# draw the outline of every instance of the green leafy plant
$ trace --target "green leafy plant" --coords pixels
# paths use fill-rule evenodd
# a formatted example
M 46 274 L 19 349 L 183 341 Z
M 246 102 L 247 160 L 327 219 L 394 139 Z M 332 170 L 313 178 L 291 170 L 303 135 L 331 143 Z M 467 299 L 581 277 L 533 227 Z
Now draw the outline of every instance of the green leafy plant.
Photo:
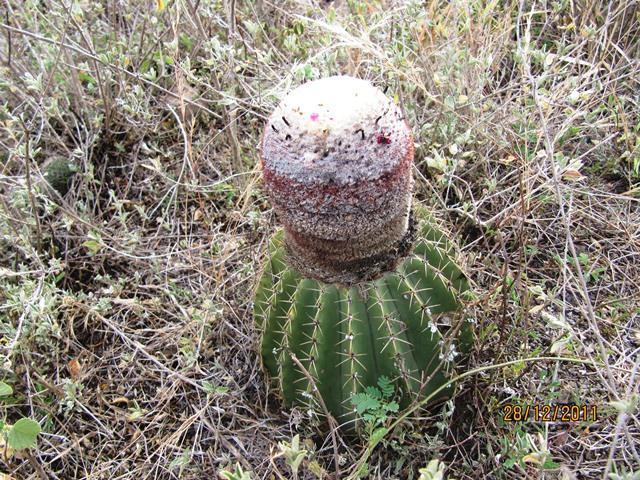
M 13 424 L 5 423 L 4 421 L 0 422 L 0 430 L 2 437 L 0 440 L 0 448 L 6 457 L 10 456 L 14 453 L 12 452 L 36 447 L 37 437 L 41 430 L 39 423 L 29 418 L 21 418 Z M 0 398 L 4 398 L 13 394 L 13 390 L 11 386 L 3 382 L 0 382 Z
M 511 439 L 505 437 L 503 440 L 503 450 L 506 454 L 506 459 L 503 464 L 506 469 L 511 469 L 517 464 L 523 467 L 526 463 L 542 470 L 557 468 L 559 465 L 553 460 L 545 438 L 540 432 L 535 435 L 527 433 L 519 424 L 514 431 L 515 437 Z
M 236 464 L 233 471 L 227 470 L 226 469 L 220 472 L 219 471 L 219 475 L 222 479 L 227 480 L 251 480 L 251 476 L 249 472 L 245 472 L 239 464 Z
M 444 476 L 445 464 L 436 459 L 430 461 L 426 468 L 421 468 L 419 471 L 420 475 L 418 480 L 444 480 Z
M 381 376 L 378 380 L 377 387 L 369 386 L 364 391 L 353 396 L 350 402 L 354 405 L 357 414 L 362 416 L 363 420 L 367 423 L 367 431 L 371 434 L 377 426 L 385 425 L 390 413 L 394 413 L 398 411 L 399 405 L 396 401 L 392 400 L 395 389 L 393 382 L 387 376 Z
M 611 480 L 640 480 L 640 470 L 636 470 L 635 472 L 628 472 L 623 470 L 619 473 L 609 473 L 607 477 Z
M 298 472 L 300 465 L 307 455 L 308 451 L 302 448 L 301 449 L 299 435 L 295 435 L 291 443 L 285 441 L 278 443 L 279 451 L 278 456 L 284 456 L 286 464 L 291 468 L 293 479 L 298 479 Z
M 589 283 L 593 283 L 599 281 L 601 276 L 605 273 L 606 269 L 603 267 L 594 266 L 588 254 L 583 252 L 578 255 L 578 260 L 584 268 L 584 274 L 585 280 Z

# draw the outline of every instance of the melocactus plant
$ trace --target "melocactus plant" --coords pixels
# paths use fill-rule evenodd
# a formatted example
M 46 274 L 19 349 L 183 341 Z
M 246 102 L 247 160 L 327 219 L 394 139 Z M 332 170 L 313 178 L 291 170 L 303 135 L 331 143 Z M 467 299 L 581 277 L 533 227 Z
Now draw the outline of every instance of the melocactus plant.
M 68 192 L 71 180 L 77 171 L 77 167 L 69 161 L 63 158 L 56 158 L 47 164 L 44 170 L 43 177 L 49 187 L 56 191 L 63 196 Z
M 261 351 L 264 367 L 280 391 L 286 404 L 303 404 L 322 414 L 321 404 L 342 423 L 357 419 L 351 400 L 384 376 L 394 381 L 405 403 L 431 392 L 446 382 L 458 350 L 464 350 L 469 340 L 467 325 L 457 320 L 458 294 L 467 288 L 464 276 L 453 259 L 453 248 L 425 211 L 411 212 L 412 184 L 413 136 L 400 108 L 369 82 L 341 75 L 303 84 L 288 95 L 268 119 L 262 142 L 262 168 L 266 190 L 284 229 L 274 233 L 255 298 L 254 316 L 262 332 Z

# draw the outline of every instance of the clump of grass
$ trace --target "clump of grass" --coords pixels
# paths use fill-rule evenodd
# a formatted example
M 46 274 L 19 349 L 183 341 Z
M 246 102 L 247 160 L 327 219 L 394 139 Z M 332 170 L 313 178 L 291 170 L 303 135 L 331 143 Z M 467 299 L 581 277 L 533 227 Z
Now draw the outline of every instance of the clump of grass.
M 0 471 L 16 478 L 212 478 L 225 468 L 262 476 L 290 471 L 273 452 L 296 436 L 315 440 L 314 459 L 299 470 L 321 479 L 338 470 L 355 479 L 365 451 L 369 478 L 417 478 L 427 459 L 442 459 L 453 478 L 522 478 L 545 474 L 623 479 L 638 466 L 638 333 L 640 139 L 638 9 L 635 2 L 446 2 L 345 0 L 321 6 L 298 2 L 185 2 L 5 2 L 0 27 L 0 349 L 3 381 L 13 387 L 13 401 L 3 403 L 8 424 L 27 417 L 42 425 L 36 448 L 28 451 L 28 461 L 0 455 Z M 283 412 L 262 381 L 250 311 L 254 269 L 275 221 L 258 183 L 256 147 L 266 116 L 290 88 L 304 81 L 341 73 L 370 79 L 404 108 L 416 139 L 416 195 L 462 238 L 476 297 L 467 314 L 478 323 L 478 337 L 470 368 L 481 369 L 464 383 L 453 402 L 441 410 L 417 410 L 388 431 L 374 450 L 340 437 L 316 438 L 313 421 L 302 411 Z M 569 400 L 600 407 L 597 423 L 505 423 L 500 416 L 506 403 L 532 404 Z M 66 194 L 52 194 L 39 182 L 51 161 L 62 158 L 77 168 Z M 586 362 L 525 361 L 487 370 L 491 365 L 536 356 L 563 356 Z

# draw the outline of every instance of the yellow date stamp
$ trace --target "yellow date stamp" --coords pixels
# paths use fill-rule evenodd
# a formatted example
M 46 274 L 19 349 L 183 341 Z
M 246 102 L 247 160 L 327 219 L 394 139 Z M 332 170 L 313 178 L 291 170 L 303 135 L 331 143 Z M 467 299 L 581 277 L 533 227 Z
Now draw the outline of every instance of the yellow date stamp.
M 525 421 L 542 422 L 578 422 L 597 421 L 598 414 L 596 405 L 583 405 L 571 403 L 561 403 L 557 404 L 537 404 L 529 405 L 507 404 L 502 408 L 502 419 L 506 422 L 521 422 Z

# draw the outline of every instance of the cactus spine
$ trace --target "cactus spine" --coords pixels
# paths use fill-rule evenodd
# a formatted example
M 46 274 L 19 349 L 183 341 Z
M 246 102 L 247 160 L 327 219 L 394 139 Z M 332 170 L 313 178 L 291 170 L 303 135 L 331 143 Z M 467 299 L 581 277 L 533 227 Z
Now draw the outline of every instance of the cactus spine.
M 466 289 L 466 279 L 453 259 L 453 248 L 425 211 L 419 210 L 415 220 L 411 210 L 413 138 L 400 109 L 369 82 L 348 77 L 332 77 L 305 84 L 289 94 L 269 119 L 262 142 L 262 165 L 266 189 L 284 228 L 272 236 L 266 262 L 255 294 L 254 315 L 262 333 L 261 352 L 264 367 L 287 405 L 306 405 L 318 412 L 318 394 L 331 413 L 349 426 L 355 419 L 351 398 L 375 383 L 383 375 L 394 380 L 405 404 L 443 385 L 451 371 L 456 350 L 464 350 L 469 342 L 469 326 L 457 320 L 458 295 Z

